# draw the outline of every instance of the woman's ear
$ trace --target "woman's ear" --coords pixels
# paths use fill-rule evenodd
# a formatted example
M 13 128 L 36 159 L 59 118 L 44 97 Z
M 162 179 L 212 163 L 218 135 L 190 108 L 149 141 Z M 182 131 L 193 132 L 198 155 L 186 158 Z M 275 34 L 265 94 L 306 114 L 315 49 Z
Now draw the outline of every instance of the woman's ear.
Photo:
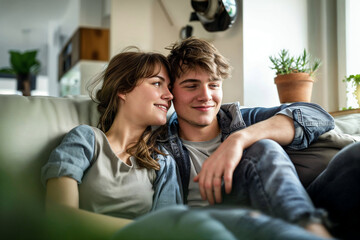
M 117 96 L 124 101 L 126 100 L 126 94 L 119 92 L 118 91 Z

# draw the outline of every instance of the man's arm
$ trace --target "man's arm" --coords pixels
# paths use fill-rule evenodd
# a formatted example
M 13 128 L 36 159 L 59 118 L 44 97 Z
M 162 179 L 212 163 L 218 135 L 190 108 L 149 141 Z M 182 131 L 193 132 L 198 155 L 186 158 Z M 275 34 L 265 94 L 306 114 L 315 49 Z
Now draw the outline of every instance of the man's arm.
M 316 104 L 299 102 L 288 105 L 282 105 L 278 107 L 268 108 L 257 108 L 241 109 L 242 116 L 232 115 L 233 118 L 239 117 L 243 119 L 247 128 L 241 130 L 230 135 L 208 159 L 204 163 L 200 173 L 194 180 L 199 182 L 201 194 L 205 201 L 207 199 L 211 204 L 214 203 L 214 194 L 217 202 L 221 202 L 221 185 L 222 177 L 224 177 L 225 187 L 226 192 L 229 193 L 232 187 L 232 178 L 234 170 L 240 161 L 244 149 L 245 149 L 257 141 L 263 139 L 271 139 L 277 142 L 281 145 L 294 149 L 303 149 L 307 147 L 313 142 L 322 134 L 334 128 L 334 120 L 326 111 Z
M 236 132 L 229 136 L 209 158 L 205 161 L 199 174 L 194 180 L 199 182 L 201 195 L 204 200 L 208 200 L 210 204 L 214 204 L 214 194 L 215 196 L 215 201 L 219 203 L 222 201 L 221 194 L 221 188 L 222 176 L 224 180 L 226 193 L 230 193 L 232 188 L 232 179 L 234 170 L 239 163 L 242 156 L 243 150 L 247 148 L 256 142 L 262 139 L 271 139 L 282 145 L 288 145 L 293 141 L 295 133 L 294 123 L 292 119 L 284 115 L 276 115 L 266 120 L 262 121 Z

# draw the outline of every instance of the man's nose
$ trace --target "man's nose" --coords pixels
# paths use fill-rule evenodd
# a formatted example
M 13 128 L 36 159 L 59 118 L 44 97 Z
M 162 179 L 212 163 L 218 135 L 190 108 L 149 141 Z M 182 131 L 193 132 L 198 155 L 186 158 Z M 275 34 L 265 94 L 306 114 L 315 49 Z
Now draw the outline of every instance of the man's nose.
M 203 86 L 199 89 L 198 100 L 201 101 L 208 101 L 212 99 L 211 92 L 211 90 L 207 87 L 209 86 Z

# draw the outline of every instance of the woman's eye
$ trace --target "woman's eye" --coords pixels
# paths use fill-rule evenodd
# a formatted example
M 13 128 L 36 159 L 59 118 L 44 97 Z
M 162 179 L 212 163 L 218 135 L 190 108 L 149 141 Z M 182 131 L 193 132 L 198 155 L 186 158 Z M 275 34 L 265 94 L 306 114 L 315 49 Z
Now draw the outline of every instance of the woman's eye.
M 194 88 L 197 86 L 195 85 L 186 85 L 185 88 L 191 88 L 189 89 Z
M 156 82 L 154 83 L 153 84 L 153 85 L 158 86 L 162 85 L 161 84 L 160 82 Z

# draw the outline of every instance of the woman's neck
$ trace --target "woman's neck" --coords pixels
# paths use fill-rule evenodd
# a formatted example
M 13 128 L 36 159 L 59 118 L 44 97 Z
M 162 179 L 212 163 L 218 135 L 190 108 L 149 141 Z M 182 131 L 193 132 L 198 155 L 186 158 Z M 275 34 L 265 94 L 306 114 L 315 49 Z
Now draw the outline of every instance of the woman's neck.
M 141 127 L 118 117 L 116 117 L 112 125 L 108 131 L 105 134 L 114 153 L 115 153 L 120 156 L 120 155 L 124 155 L 124 154 L 129 147 L 133 144 L 137 142 L 142 135 L 146 128 L 147 127 Z

